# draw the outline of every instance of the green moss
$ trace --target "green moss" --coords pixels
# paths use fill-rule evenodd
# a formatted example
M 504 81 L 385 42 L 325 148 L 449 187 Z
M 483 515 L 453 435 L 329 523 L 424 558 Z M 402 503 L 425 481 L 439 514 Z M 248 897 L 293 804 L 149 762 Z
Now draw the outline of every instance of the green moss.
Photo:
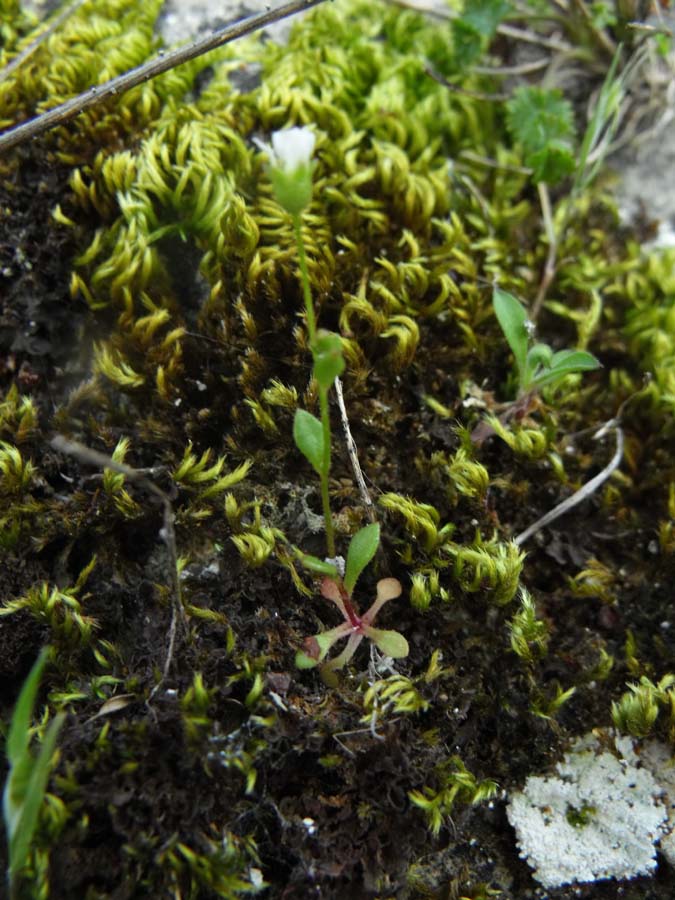
M 87 647 L 91 645 L 98 622 L 84 613 L 82 604 L 86 596 L 79 597 L 96 563 L 95 556 L 81 573 L 76 584 L 63 589 L 44 583 L 29 590 L 24 596 L 11 600 L 5 601 L 0 610 L 0 616 L 13 615 L 24 609 L 39 622 L 47 625 L 51 633 L 50 640 L 57 652 L 68 651 L 80 646 Z
M 522 588 L 520 608 L 513 617 L 509 625 L 511 649 L 524 661 L 529 664 L 546 656 L 550 635 L 550 630 L 545 621 L 537 618 L 535 605 L 532 598 L 526 590 Z
M 498 789 L 496 783 L 490 780 L 478 781 L 472 773 L 467 770 L 459 756 L 452 756 L 437 767 L 435 774 L 439 788 L 424 787 L 421 791 L 417 790 L 410 792 L 410 798 L 413 804 L 425 813 L 429 830 L 434 836 L 439 833 L 445 819 L 449 817 L 456 803 L 478 803 L 494 796 Z
M 667 581 L 675 491 L 668 435 L 673 431 L 673 254 L 647 255 L 625 241 L 604 184 L 576 196 L 540 325 L 543 340 L 593 349 L 607 368 L 585 381 L 572 379 L 508 422 L 500 418 L 511 366 L 490 302 L 492 282 L 532 302 L 548 250 L 532 185 L 498 106 L 443 87 L 424 73 L 423 60 L 457 78 L 456 32 L 412 12 L 351 0 L 309 14 L 284 48 L 250 41 L 187 65 L 82 116 L 2 163 L 4 188 L 46 165 L 58 165 L 68 188 L 54 193 L 48 232 L 76 247 L 57 299 L 77 320 L 78 352 L 70 370 L 48 371 L 54 396 L 9 369 L 0 409 L 0 539 L 10 561 L 1 622 L 49 633 L 60 652 L 48 704 L 70 709 L 66 753 L 54 789 L 40 852 L 60 834 L 61 881 L 100 833 L 116 835 L 120 876 L 153 895 L 234 897 L 291 874 L 307 893 L 311 870 L 328 895 L 358 877 L 362 846 L 374 847 L 372 882 L 394 895 L 407 869 L 429 851 L 422 829 L 409 829 L 410 808 L 389 800 L 408 796 L 437 834 L 458 806 L 491 797 L 496 777 L 508 787 L 550 759 L 559 735 L 608 722 L 611 693 L 616 724 L 636 734 L 671 725 L 669 684 L 643 680 L 621 698 L 624 680 L 667 670 L 668 647 L 640 634 L 642 665 L 633 650 L 614 666 L 590 611 L 601 601 L 600 616 L 637 605 L 614 543 L 603 554 L 595 532 L 654 534 L 660 547 L 653 580 Z M 410 588 L 410 601 L 382 613 L 410 642 L 410 656 L 394 672 L 374 653 L 367 673 L 352 665 L 336 690 L 291 667 L 303 636 L 331 626 L 312 574 L 301 563 L 321 547 L 312 473 L 292 444 L 294 410 L 317 407 L 316 385 L 311 384 L 292 223 L 275 202 L 256 139 L 293 124 L 311 126 L 317 137 L 315 190 L 303 229 L 319 323 L 341 333 L 347 408 L 383 531 L 373 577 L 396 577 Z M 0 124 L 18 120 L 147 58 L 158 48 L 152 31 L 159 3 L 86 2 L 35 58 L 0 85 Z M 585 438 L 640 385 L 645 369 L 653 380 L 623 411 L 628 448 L 623 473 L 590 503 L 588 539 L 596 556 L 579 563 L 579 537 L 562 529 L 527 557 L 510 539 L 605 463 L 605 450 Z M 161 512 L 132 479 L 110 468 L 98 473 L 45 449 L 53 428 L 149 473 L 173 499 L 186 623 L 177 630 L 173 664 L 162 679 L 170 620 Z M 337 448 L 331 490 L 341 551 L 367 517 L 345 454 Z M 7 2 L 6 56 L 28 39 L 27 21 Z M 261 66 L 259 86 L 239 88 L 236 70 L 253 62 Z M 461 79 L 462 88 L 494 87 L 474 74 Z M 478 780 L 486 746 L 492 747 L 488 780 Z M 494 433 L 481 443 L 475 431 L 487 419 Z M 444 751 L 462 736 L 462 762 Z M 604 678 L 599 700 L 588 685 Z
M 0 50 L 0 63 L 5 65 L 8 54 L 15 50 L 18 40 L 32 29 L 35 25 L 35 19 L 23 11 L 19 0 L 1 0 L 0 5 L 0 37 L 1 41 Z
M 185 883 L 188 897 L 199 897 L 205 890 L 224 900 L 234 900 L 242 895 L 256 893 L 265 886 L 259 869 L 249 865 L 258 861 L 254 841 L 243 841 L 232 834 L 202 839 L 202 846 L 197 849 L 182 842 L 173 842 L 167 847 L 161 848 L 157 856 L 158 865 L 166 871 L 175 890 L 180 890 L 180 885 Z
M 629 342 L 631 353 L 644 370 L 651 373 L 652 381 L 646 392 L 646 398 L 652 402 L 660 414 L 672 415 L 675 410 L 675 281 L 673 274 L 675 251 L 663 251 L 646 256 L 640 270 L 626 280 L 627 298 L 630 304 L 627 311 L 624 330 Z
M 612 703 L 612 718 L 616 727 L 638 738 L 646 737 L 652 733 L 661 712 L 665 712 L 665 723 L 670 741 L 675 733 L 675 720 L 673 711 L 675 706 L 675 692 L 673 688 L 675 681 L 673 674 L 667 673 L 656 684 L 644 675 L 639 682 L 628 684 L 629 690 L 623 694 L 619 700 Z
M 161 6 L 159 0 L 140 5 L 132 0 L 111 0 L 101 3 L 84 2 L 42 45 L 31 58 L 30 65 L 21 66 L 8 78 L 0 82 L 0 125 L 6 127 L 36 112 L 51 108 L 94 85 L 100 84 L 144 61 L 154 48 L 153 27 Z M 120 111 L 111 114 L 105 109 L 95 108 L 83 114 L 75 140 L 67 130 L 60 130 L 56 145 L 62 158 L 74 162 L 80 158 L 85 145 L 91 147 L 92 141 L 112 139 L 117 133 L 136 128 L 138 121 L 147 121 L 157 113 L 161 101 L 159 92 L 155 86 L 147 85 L 134 90 L 124 97 Z

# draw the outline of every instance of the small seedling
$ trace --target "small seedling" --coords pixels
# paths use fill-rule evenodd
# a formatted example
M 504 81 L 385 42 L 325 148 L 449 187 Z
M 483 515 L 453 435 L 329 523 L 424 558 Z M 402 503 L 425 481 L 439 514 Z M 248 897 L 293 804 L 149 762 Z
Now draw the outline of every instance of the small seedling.
M 341 581 L 330 577 L 325 577 L 322 582 L 321 593 L 338 607 L 344 620 L 339 626 L 304 639 L 305 648 L 296 654 L 296 666 L 303 669 L 321 665 L 323 674 L 329 674 L 341 668 L 350 661 L 364 637 L 372 641 L 382 653 L 391 658 L 402 658 L 408 655 L 409 649 L 406 639 L 396 631 L 375 628 L 373 624 L 382 606 L 390 600 L 400 596 L 402 589 L 400 582 L 394 578 L 385 578 L 378 581 L 376 599 L 363 616 L 357 612 L 352 602 L 352 594 L 358 578 L 375 554 L 379 543 L 379 525 L 373 524 L 365 527 L 355 534 L 349 546 L 344 577 Z M 348 638 L 347 645 L 340 654 L 328 662 L 324 662 L 332 646 L 343 638 Z
M 596 370 L 600 365 L 599 361 L 590 353 L 580 350 L 563 350 L 555 352 L 546 343 L 531 343 L 531 334 L 533 327 L 529 321 L 526 310 L 517 298 L 495 286 L 493 293 L 493 306 L 501 328 L 514 356 L 517 368 L 520 397 L 540 389 L 545 386 L 559 384 L 568 374 Z
M 45 647 L 36 661 L 21 690 L 12 718 L 6 744 L 6 754 L 9 765 L 9 771 L 3 794 L 3 813 L 8 842 L 8 875 L 10 898 L 17 896 L 19 874 L 26 866 L 52 766 L 52 759 L 58 733 L 66 716 L 60 714 L 55 717 L 47 729 L 37 758 L 30 751 L 30 725 L 39 682 L 50 651 Z
M 345 368 L 341 339 L 338 334 L 318 329 L 312 299 L 301 221 L 302 213 L 311 203 L 313 163 L 311 159 L 315 142 L 314 134 L 307 128 L 292 128 L 272 133 L 272 145 L 259 144 L 270 159 L 270 176 L 276 200 L 292 217 L 298 253 L 309 343 L 313 359 L 313 375 L 318 388 L 320 419 L 303 409 L 295 413 L 293 432 L 295 444 L 319 475 L 328 555 L 327 562 L 299 551 L 295 555 L 306 568 L 324 576 L 321 588 L 322 595 L 336 604 L 345 620 L 340 626 L 305 639 L 305 650 L 297 652 L 296 665 L 300 668 L 312 668 L 322 664 L 322 672 L 326 674 L 342 667 L 351 659 L 364 637 L 368 637 L 387 657 L 399 658 L 408 655 L 408 642 L 398 632 L 374 628 L 373 622 L 384 603 L 400 595 L 402 588 L 396 579 L 388 578 L 378 581 L 376 599 L 363 617 L 358 614 L 352 602 L 352 594 L 358 577 L 376 553 L 380 536 L 379 525 L 372 524 L 356 532 L 350 543 L 343 578 L 335 566 L 335 537 L 331 514 L 328 482 L 331 462 L 331 433 L 328 399 L 329 391 Z M 323 663 L 333 644 L 346 636 L 348 640 L 344 651 L 328 663 Z
M 272 133 L 272 146 L 259 142 L 259 146 L 267 153 L 270 160 L 269 172 L 276 200 L 292 217 L 299 261 L 309 343 L 313 358 L 313 375 L 317 383 L 320 409 L 320 420 L 305 410 L 296 411 L 293 430 L 294 441 L 320 477 L 322 505 L 324 516 L 328 557 L 335 557 L 335 544 L 334 529 L 331 515 L 328 483 L 331 461 L 331 436 L 328 394 L 335 380 L 345 368 L 340 335 L 318 329 L 313 304 L 301 220 L 302 213 L 310 205 L 312 194 L 312 176 L 314 165 L 311 159 L 316 138 L 310 129 L 296 127 Z

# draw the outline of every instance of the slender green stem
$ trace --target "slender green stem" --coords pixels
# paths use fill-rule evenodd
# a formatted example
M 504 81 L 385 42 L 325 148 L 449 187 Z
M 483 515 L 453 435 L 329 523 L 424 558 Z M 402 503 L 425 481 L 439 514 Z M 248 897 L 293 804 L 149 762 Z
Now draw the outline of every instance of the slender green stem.
M 321 485 L 321 495 L 325 526 L 327 551 L 329 557 L 335 557 L 335 537 L 330 507 L 329 484 L 329 476 L 331 461 L 331 434 L 328 395 L 328 390 L 319 387 L 319 398 L 323 439 L 323 453 L 320 477 Z M 299 259 L 308 333 L 312 351 L 317 337 L 317 330 L 316 319 L 312 301 L 308 269 L 300 216 L 295 214 L 293 221 Z
M 294 215 L 293 219 L 295 235 L 298 251 L 306 316 L 308 333 L 311 347 L 316 340 L 317 332 L 316 320 L 312 301 L 308 269 L 304 241 L 302 234 L 300 215 Z
M 327 390 L 319 389 L 319 398 L 323 436 L 323 454 L 321 480 L 321 493 L 325 524 L 327 553 L 330 558 L 335 557 L 335 536 L 330 507 L 329 486 L 328 479 L 331 462 L 331 434 L 328 397 Z

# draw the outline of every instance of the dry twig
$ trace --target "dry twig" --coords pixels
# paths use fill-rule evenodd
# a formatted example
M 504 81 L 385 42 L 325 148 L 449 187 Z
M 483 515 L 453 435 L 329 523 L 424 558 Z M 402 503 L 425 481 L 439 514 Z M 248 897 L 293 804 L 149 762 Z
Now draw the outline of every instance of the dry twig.
M 520 546 L 536 533 L 589 497 L 604 483 L 619 466 L 623 457 L 624 441 L 623 431 L 618 421 L 613 419 L 603 425 L 595 434 L 596 439 L 600 438 L 610 430 L 614 430 L 616 438 L 616 447 L 614 455 L 605 468 L 591 479 L 572 495 L 563 501 L 537 520 L 514 539 L 515 544 Z
M 60 13 L 55 16 L 49 24 L 45 24 L 43 30 L 0 71 L 0 81 L 3 81 L 34 53 L 60 26 L 65 21 L 81 6 L 84 0 L 74 0 L 70 4 L 65 7 Z M 44 26 L 38 26 L 38 29 Z
M 375 524 L 376 518 L 372 501 L 368 491 L 358 458 L 358 451 L 350 429 L 342 389 L 342 384 L 338 376 L 334 383 L 348 453 L 358 488 L 370 522 Z
M 293 0 L 281 6 L 249 17 L 223 27 L 196 41 L 168 52 L 162 52 L 155 58 L 101 85 L 93 86 L 83 93 L 48 111 L 26 122 L 0 134 L 0 151 L 11 149 L 55 127 L 65 123 L 83 111 L 110 97 L 114 97 L 177 66 L 282 19 L 318 5 L 326 0 Z

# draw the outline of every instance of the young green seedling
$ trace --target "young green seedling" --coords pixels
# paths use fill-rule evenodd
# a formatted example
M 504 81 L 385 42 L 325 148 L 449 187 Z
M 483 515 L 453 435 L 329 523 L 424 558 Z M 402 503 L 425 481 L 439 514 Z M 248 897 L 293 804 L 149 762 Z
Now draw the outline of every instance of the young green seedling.
M 350 660 L 364 637 L 368 637 L 387 656 L 398 658 L 408 655 L 408 643 L 399 633 L 375 628 L 373 624 L 383 604 L 400 595 L 402 585 L 394 578 L 383 579 L 378 583 L 376 600 L 364 615 L 360 616 L 352 603 L 352 594 L 358 577 L 376 553 L 380 536 L 379 525 L 373 524 L 362 529 L 351 539 L 343 579 L 335 566 L 335 538 L 331 514 L 328 482 L 331 462 L 331 434 L 328 401 L 328 393 L 345 366 L 340 335 L 317 329 L 301 225 L 301 215 L 311 201 L 313 164 L 311 160 L 315 139 L 309 128 L 292 128 L 273 133 L 271 146 L 260 144 L 270 157 L 270 175 L 276 200 L 292 217 L 297 245 L 310 347 L 313 358 L 313 375 L 317 384 L 321 417 L 317 418 L 304 409 L 295 413 L 293 433 L 295 443 L 320 477 L 328 556 L 328 562 L 297 550 L 296 557 L 308 569 L 324 576 L 321 589 L 322 595 L 336 604 L 345 621 L 335 628 L 306 639 L 305 648 L 295 656 L 298 668 L 311 668 L 321 664 L 324 673 L 340 668 Z M 348 638 L 346 648 L 330 662 L 323 663 L 333 644 L 344 637 Z
M 293 430 L 294 441 L 320 477 L 322 503 L 325 525 L 328 556 L 335 557 L 335 539 L 331 514 L 328 483 L 331 460 L 331 436 L 328 400 L 328 392 L 345 367 L 340 336 L 334 333 L 317 329 L 315 312 L 313 306 L 301 221 L 301 214 L 311 201 L 313 163 L 311 159 L 316 138 L 310 129 L 296 127 L 272 133 L 272 146 L 257 142 L 270 158 L 270 176 L 276 200 L 292 217 L 298 252 L 309 342 L 313 358 L 313 375 L 317 381 L 321 419 L 304 410 L 297 410 Z
M 600 365 L 599 361 L 590 353 L 580 350 L 562 350 L 555 353 L 548 345 L 541 343 L 531 344 L 531 336 L 532 326 L 528 319 L 526 310 L 514 296 L 496 287 L 493 292 L 493 306 L 499 323 L 515 359 L 518 374 L 519 388 L 519 396 L 523 396 L 548 385 L 555 385 L 569 374 L 597 369 Z
M 3 812 L 8 843 L 8 876 L 10 897 L 18 896 L 18 876 L 26 865 L 52 765 L 52 759 L 58 733 L 65 717 L 62 713 L 55 717 L 48 727 L 37 757 L 30 752 L 30 727 L 35 699 L 42 672 L 49 655 L 49 648 L 43 648 L 21 690 L 12 718 L 6 744 L 6 755 L 10 766 L 3 794 Z
M 342 581 L 327 577 L 322 580 L 321 594 L 336 604 L 345 621 L 334 628 L 305 639 L 304 648 L 295 655 L 297 668 L 312 668 L 320 665 L 323 675 L 339 670 L 350 661 L 364 637 L 372 641 L 384 655 L 394 658 L 402 658 L 408 655 L 409 649 L 406 639 L 396 631 L 375 628 L 373 624 L 382 606 L 390 600 L 400 596 L 402 590 L 400 582 L 394 578 L 382 579 L 378 582 L 376 599 L 362 616 L 357 612 L 352 602 L 352 594 L 358 578 L 375 554 L 379 543 L 379 525 L 373 524 L 365 527 L 355 534 L 349 546 L 344 577 Z M 328 662 L 324 662 L 332 646 L 342 638 L 348 638 L 346 646 L 340 654 Z

